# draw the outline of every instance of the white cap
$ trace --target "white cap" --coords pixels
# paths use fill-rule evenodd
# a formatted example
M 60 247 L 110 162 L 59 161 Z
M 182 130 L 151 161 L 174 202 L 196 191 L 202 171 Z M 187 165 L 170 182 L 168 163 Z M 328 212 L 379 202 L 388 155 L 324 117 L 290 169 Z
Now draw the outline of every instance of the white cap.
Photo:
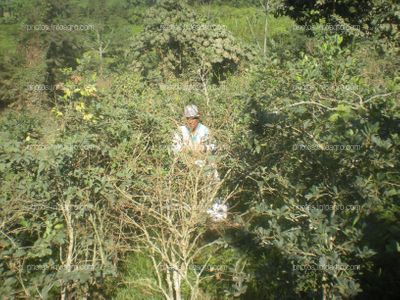
M 184 116 L 188 118 L 193 117 L 199 117 L 199 114 L 198 109 L 196 105 L 190 104 L 192 105 L 187 105 L 184 109 Z

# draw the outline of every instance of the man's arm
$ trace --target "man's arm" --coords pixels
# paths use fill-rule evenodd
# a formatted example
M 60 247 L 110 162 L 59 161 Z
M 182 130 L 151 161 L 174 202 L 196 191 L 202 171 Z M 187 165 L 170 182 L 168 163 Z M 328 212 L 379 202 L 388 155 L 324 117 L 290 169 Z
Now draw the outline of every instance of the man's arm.
M 208 131 L 207 134 L 203 137 L 202 142 L 201 144 L 203 145 L 202 150 L 204 152 L 208 152 L 212 154 L 215 154 L 216 150 L 217 152 L 217 147 L 215 143 L 214 143 L 210 137 Z

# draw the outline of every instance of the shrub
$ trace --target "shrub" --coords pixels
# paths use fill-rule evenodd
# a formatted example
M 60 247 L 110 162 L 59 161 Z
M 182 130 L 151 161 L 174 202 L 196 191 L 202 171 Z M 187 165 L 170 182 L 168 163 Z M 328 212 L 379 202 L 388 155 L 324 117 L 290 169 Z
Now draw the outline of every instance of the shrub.
M 398 180 L 398 159 L 396 155 L 399 146 L 398 129 L 394 124 L 398 118 L 395 101 L 398 91 L 390 85 L 380 88 L 369 86 L 361 75 L 359 61 L 352 56 L 349 50 L 340 48 L 342 39 L 339 35 L 319 43 L 311 56 L 303 53 L 301 60 L 282 65 L 275 60 L 260 66 L 256 74 L 248 104 L 248 113 L 253 120 L 250 127 L 252 144 L 248 149 L 254 153 L 244 161 L 252 180 L 248 182 L 256 192 L 252 194 L 257 217 L 252 224 L 256 240 L 270 252 L 278 249 L 293 266 L 292 272 L 297 278 L 297 293 L 312 297 L 345 298 L 355 295 L 361 291 L 357 278 L 360 273 L 368 270 L 369 258 L 375 252 L 362 244 L 363 230 L 368 215 L 381 215 L 385 209 L 380 209 L 394 203 L 397 193 L 390 183 Z M 348 267 L 355 265 L 356 269 Z

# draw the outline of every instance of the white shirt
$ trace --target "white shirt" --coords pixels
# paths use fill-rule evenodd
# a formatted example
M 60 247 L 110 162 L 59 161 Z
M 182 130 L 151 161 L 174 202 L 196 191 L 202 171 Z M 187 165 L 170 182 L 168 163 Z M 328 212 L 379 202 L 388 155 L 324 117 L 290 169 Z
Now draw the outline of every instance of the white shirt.
M 174 134 L 172 150 L 173 149 L 174 154 L 180 152 L 185 147 L 193 148 L 197 145 L 206 145 L 206 151 L 214 152 L 216 150 L 216 146 L 210 142 L 209 131 L 208 127 L 200 123 L 199 123 L 196 128 L 194 132 L 191 132 L 190 129 L 185 126 L 180 126 L 179 131 Z

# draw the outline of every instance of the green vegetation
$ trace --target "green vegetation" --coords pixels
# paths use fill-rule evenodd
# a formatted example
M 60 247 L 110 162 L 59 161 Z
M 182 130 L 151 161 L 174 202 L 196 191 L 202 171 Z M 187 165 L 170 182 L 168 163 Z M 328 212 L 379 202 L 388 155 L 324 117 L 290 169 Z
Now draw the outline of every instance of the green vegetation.
M 104 0 L 100 1 L 50 0 L 0 1 L 0 287 L 0 299 L 353 299 L 394 299 L 399 293 L 400 212 L 399 208 L 400 186 L 400 69 L 398 40 L 399 6 L 393 1 L 336 1 L 333 7 L 329 1 L 251 1 Z M 183 106 L 194 102 L 201 110 L 201 122 L 209 127 L 218 146 L 217 154 L 193 152 L 174 154 L 171 150 L 172 136 L 182 122 Z M 212 220 L 207 212 L 217 199 L 229 205 L 228 219 L 217 222 Z M 210 180 L 210 166 L 215 166 L 222 180 Z M 199 159 L 209 162 L 205 167 L 194 166 Z
M 8 54 L 12 53 L 11 54 L 16 52 L 17 44 L 17 39 L 16 37 L 18 33 L 19 25 L 17 24 L 2 24 L 1 26 L 0 39 L 1 39 L 0 52 L 2 56 Z
M 262 44 L 263 35 L 264 33 L 265 15 L 259 7 L 251 7 L 237 8 L 224 5 L 222 6 L 201 6 L 197 7 L 199 13 L 212 23 L 220 24 L 226 26 L 228 30 L 232 32 L 234 36 L 246 43 L 257 43 Z M 275 18 L 268 14 L 268 36 L 271 38 L 276 38 L 280 35 L 291 31 L 293 26 L 293 21 L 287 17 Z

